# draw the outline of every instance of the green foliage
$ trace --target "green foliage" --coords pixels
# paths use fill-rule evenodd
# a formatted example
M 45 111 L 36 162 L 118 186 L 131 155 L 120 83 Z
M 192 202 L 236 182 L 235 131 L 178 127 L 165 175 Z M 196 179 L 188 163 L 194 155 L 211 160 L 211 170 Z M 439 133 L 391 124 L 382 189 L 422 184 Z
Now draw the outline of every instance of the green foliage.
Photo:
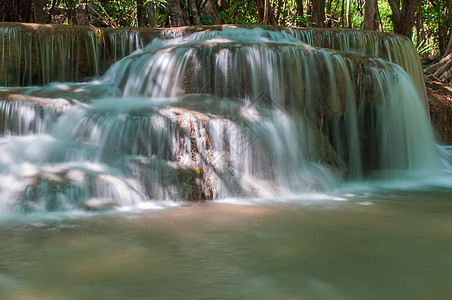
M 209 0 L 197 0 L 196 3 L 196 5 L 199 11 L 202 11 L 206 5 L 208 1 Z
M 220 11 L 218 15 L 223 24 L 250 24 L 257 23 L 257 8 L 254 1 L 242 0 L 234 1 L 230 7 L 223 11 Z
M 435 46 L 434 43 L 432 43 L 428 44 L 427 40 L 422 40 L 416 48 L 419 55 L 424 55 L 424 54 L 433 52 L 435 50 Z
M 206 15 L 205 16 L 204 14 L 199 16 L 199 21 L 201 25 L 213 25 L 215 24 L 210 16 Z
M 154 6 L 156 20 L 157 24 L 161 24 L 167 17 L 167 9 L 168 5 L 167 4 L 167 0 L 149 0 L 153 2 Z

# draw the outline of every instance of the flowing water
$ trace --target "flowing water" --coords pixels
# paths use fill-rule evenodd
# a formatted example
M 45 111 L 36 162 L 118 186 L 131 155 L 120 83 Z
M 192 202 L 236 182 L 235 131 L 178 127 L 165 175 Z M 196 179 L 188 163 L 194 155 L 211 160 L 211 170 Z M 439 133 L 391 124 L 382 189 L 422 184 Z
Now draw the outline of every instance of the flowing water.
M 88 82 L 55 82 L 42 86 L 30 86 L 32 76 L 22 81 L 15 66 L 18 57 L 11 58 L 16 31 L 3 40 L 2 65 L 12 69 L 12 76 L 2 74 L 5 87 L 0 89 L 1 106 L 0 171 L 0 297 L 8 299 L 171 299 L 178 298 L 259 299 L 379 299 L 383 298 L 448 299 L 452 294 L 450 283 L 452 268 L 447 256 L 451 251 L 452 148 L 436 144 L 425 107 L 423 84 L 419 80 L 419 62 L 411 48 L 403 48 L 396 37 L 359 37 L 357 31 L 333 36 L 329 33 L 265 30 L 258 28 L 226 28 L 183 34 L 165 34 L 145 45 L 137 34 L 112 34 L 110 38 L 121 47 L 111 52 L 116 62 L 100 77 Z M 100 50 L 96 48 L 95 35 L 88 34 L 88 45 L 92 45 L 94 69 L 99 72 Z M 54 81 L 50 63 L 38 76 L 43 83 Z M 9 79 L 17 77 L 24 87 L 6 87 Z M 75 80 L 77 76 L 68 74 L 60 80 Z

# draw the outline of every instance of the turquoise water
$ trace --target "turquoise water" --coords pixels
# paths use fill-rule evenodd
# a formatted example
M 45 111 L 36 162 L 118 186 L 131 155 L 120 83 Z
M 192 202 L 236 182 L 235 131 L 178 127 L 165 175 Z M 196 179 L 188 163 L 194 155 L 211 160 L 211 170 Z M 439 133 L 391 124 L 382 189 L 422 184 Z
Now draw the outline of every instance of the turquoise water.
M 132 209 L 128 211 L 93 214 L 81 213 L 9 216 L 3 216 L 0 225 L 0 295 L 3 299 L 448 299 L 452 294 L 452 262 L 450 258 L 452 251 L 452 189 L 443 187 L 420 190 L 392 190 L 336 195 L 301 195 L 292 199 L 248 200 L 226 200 L 222 203 L 178 204 L 164 203 L 160 209 Z

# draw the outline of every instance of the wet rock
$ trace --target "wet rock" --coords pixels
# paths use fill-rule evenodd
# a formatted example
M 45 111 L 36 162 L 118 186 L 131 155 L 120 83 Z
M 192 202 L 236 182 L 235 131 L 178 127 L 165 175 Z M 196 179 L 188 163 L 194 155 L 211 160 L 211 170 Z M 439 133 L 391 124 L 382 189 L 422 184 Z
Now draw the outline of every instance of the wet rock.
M 94 198 L 96 199 L 91 199 L 87 201 L 84 203 L 84 207 L 86 210 L 93 211 L 101 211 L 110 210 L 114 208 L 115 206 L 115 201 L 109 198 Z
M 70 101 L 66 99 L 58 97 L 59 98 L 54 98 L 34 96 L 21 94 L 13 93 L 15 91 L 5 90 L 0 90 L 0 101 L 13 102 L 17 101 L 20 102 L 26 102 L 35 104 L 41 106 L 51 106 L 60 112 L 64 112 L 66 110 L 72 105 Z
M 428 77 L 426 81 L 427 91 L 429 103 L 430 115 L 431 121 L 435 129 L 436 134 L 439 139 L 443 143 L 447 145 L 452 145 L 452 89 L 451 87 L 433 79 Z

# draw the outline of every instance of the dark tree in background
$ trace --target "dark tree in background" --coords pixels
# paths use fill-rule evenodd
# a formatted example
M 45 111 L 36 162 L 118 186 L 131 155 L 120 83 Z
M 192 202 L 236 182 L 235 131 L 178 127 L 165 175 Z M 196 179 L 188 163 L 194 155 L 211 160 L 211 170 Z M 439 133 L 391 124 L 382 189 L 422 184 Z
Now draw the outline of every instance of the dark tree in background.
M 175 27 L 184 26 L 189 25 L 187 14 L 184 10 L 184 7 L 181 6 L 181 2 L 178 0 L 168 0 L 168 11 L 170 26 Z
M 303 17 L 304 17 L 303 10 L 303 0 L 296 0 L 296 13 L 298 17 L 298 19 L 296 23 L 297 26 L 301 26 Z
M 156 27 L 157 23 L 156 22 L 155 9 L 153 4 L 149 1 L 148 0 L 145 4 L 145 8 L 147 16 L 148 23 L 149 27 L 153 28 Z
M 32 22 L 33 20 L 31 5 L 32 1 L 30 0 L 0 0 L 0 21 L 7 22 Z
M 34 17 L 35 22 L 44 24 L 46 21 L 44 9 L 45 8 L 46 0 L 32 0 L 33 5 Z
M 317 27 L 324 27 L 325 21 L 325 1 L 323 0 L 308 0 L 306 1 L 307 13 L 306 11 L 307 16 L 307 20 L 308 26 Z
M 377 4 L 376 0 L 365 0 L 364 9 L 364 14 L 363 29 L 366 30 L 374 30 L 376 29 L 375 22 L 375 12 L 376 4 Z
M 388 0 L 390 6 L 393 13 L 394 32 L 412 38 L 412 31 L 414 24 L 415 18 L 415 14 L 421 4 L 421 0 Z

